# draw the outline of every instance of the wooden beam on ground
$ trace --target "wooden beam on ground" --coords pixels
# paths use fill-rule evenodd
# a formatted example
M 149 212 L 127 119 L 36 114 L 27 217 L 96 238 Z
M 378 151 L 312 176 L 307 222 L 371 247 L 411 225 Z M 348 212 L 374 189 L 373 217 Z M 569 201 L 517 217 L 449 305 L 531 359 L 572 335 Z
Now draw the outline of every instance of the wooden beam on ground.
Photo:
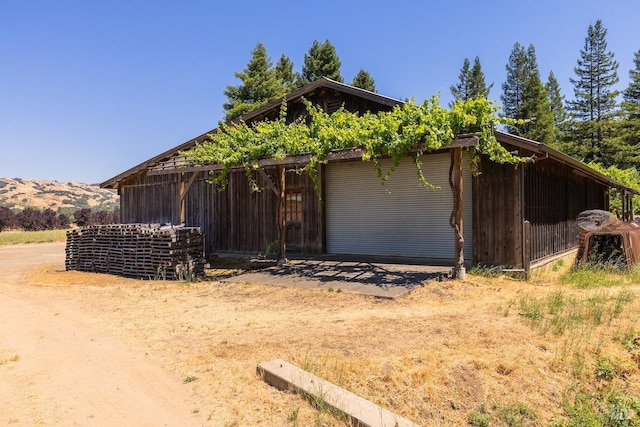
M 281 390 L 293 390 L 309 397 L 312 402 L 325 405 L 342 413 L 349 418 L 351 425 L 366 427 L 419 427 L 418 425 L 371 402 L 297 367 L 281 359 L 277 359 L 260 363 L 257 368 L 258 374 L 269 384 Z

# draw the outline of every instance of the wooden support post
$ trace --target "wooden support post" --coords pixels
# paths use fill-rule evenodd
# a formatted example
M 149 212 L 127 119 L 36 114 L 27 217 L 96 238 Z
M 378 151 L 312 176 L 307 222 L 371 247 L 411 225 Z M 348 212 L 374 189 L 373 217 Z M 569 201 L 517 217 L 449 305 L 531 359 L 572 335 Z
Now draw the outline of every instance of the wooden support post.
M 455 267 L 454 274 L 457 279 L 464 280 L 466 277 L 466 272 L 464 264 L 463 209 L 463 155 L 462 148 L 458 147 L 452 150 L 453 182 L 453 195 L 454 201 L 453 226 L 455 234 Z
M 193 173 L 187 184 L 185 181 L 185 174 L 183 173 L 178 174 L 179 201 L 179 219 L 181 224 L 184 224 L 186 221 L 186 196 L 192 186 L 196 180 L 200 173 L 199 171 Z
M 178 173 L 178 191 L 179 191 L 178 195 L 179 199 L 178 198 L 179 208 L 179 223 L 183 225 L 186 221 L 186 202 L 184 197 L 186 185 L 184 178 L 185 173 Z
M 264 180 L 272 191 L 279 197 L 280 193 L 276 186 L 273 182 L 272 180 L 266 173 L 262 167 L 258 167 L 257 170 L 259 174 Z
M 283 164 L 278 165 L 279 179 L 279 190 L 278 217 L 279 243 L 279 262 L 284 262 L 286 259 L 286 219 L 285 211 L 286 197 L 286 181 L 285 168 Z
M 531 223 L 526 219 L 523 223 L 523 267 L 527 280 L 530 278 L 531 264 L 531 252 L 530 248 L 531 240 Z

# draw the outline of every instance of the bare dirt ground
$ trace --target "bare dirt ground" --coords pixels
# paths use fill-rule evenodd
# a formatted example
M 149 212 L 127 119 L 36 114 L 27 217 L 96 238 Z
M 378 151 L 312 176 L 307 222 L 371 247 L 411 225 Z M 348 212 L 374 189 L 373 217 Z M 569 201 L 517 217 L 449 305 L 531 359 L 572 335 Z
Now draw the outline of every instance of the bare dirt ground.
M 560 283 L 543 279 L 527 282 L 505 279 L 486 279 L 474 276 L 465 282 L 454 281 L 429 284 L 394 302 L 334 291 L 285 288 L 213 281 L 190 283 L 131 280 L 113 276 L 64 271 L 64 244 L 0 247 L 0 413 L 1 425 L 86 425 L 327 426 L 344 425 L 340 418 L 316 409 L 300 396 L 275 390 L 256 376 L 257 363 L 276 358 L 285 359 L 424 426 L 468 425 L 472 413 L 482 407 L 509 408 L 518 403 L 536 413 L 521 425 L 547 425 L 562 412 L 562 402 L 573 381 L 577 359 L 589 364 L 581 354 L 592 354 L 594 349 L 613 360 L 629 356 L 610 338 L 638 328 L 640 303 L 636 297 L 618 318 L 569 336 L 545 335 L 518 316 L 518 300 L 557 293 Z M 626 392 L 640 394 L 640 371 L 630 362 L 624 376 Z M 603 298 L 620 290 L 564 291 L 567 295 L 590 293 Z M 624 289 L 640 296 L 639 284 Z
M 98 326 L 91 312 L 56 289 L 30 286 L 23 276 L 30 268 L 43 263 L 53 264 L 58 271 L 64 266 L 63 246 L 58 244 L 5 247 L 0 249 L 0 265 L 3 276 L 0 280 L 0 425 L 79 425 L 107 426 L 120 425 L 153 426 L 170 425 L 200 425 L 199 414 L 193 413 L 199 404 L 191 386 L 183 384 L 179 377 L 141 349 L 127 344 Z

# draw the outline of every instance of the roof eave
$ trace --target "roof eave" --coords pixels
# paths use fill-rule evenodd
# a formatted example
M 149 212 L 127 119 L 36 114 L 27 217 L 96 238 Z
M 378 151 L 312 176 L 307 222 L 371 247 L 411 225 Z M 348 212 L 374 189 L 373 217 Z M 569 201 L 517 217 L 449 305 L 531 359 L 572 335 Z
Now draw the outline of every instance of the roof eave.
M 640 193 L 619 183 L 584 163 L 546 144 L 504 132 L 499 131 L 495 131 L 495 135 L 499 142 L 503 142 L 532 152 L 536 154 L 542 154 L 546 157 L 550 157 L 560 162 L 572 167 L 576 170 L 610 187 L 618 188 L 630 193 L 636 194 Z
M 305 95 L 319 88 L 331 88 L 383 105 L 391 107 L 403 104 L 403 101 L 358 88 L 323 77 L 321 77 L 313 82 L 286 95 L 285 98 L 288 102 L 297 101 Z M 217 127 L 178 146 L 166 151 L 131 168 L 99 184 L 101 188 L 117 188 L 119 182 L 136 174 L 153 165 L 168 159 L 180 152 L 191 148 L 197 144 L 203 142 L 209 134 L 215 132 Z M 228 123 L 232 123 L 242 121 L 248 122 L 281 105 L 283 99 L 278 99 L 248 113 L 241 117 Z

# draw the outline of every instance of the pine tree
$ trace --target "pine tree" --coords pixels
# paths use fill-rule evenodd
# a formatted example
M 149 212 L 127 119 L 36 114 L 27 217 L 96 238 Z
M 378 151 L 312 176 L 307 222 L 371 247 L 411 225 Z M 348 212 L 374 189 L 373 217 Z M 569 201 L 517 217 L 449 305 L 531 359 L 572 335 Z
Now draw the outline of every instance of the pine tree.
M 235 73 L 235 76 L 243 82 L 238 86 L 228 86 L 223 93 L 228 97 L 228 101 L 223 105 L 226 112 L 226 120 L 230 120 L 242 116 L 250 111 L 284 95 L 286 91 L 276 76 L 276 71 L 272 66 L 272 62 L 267 54 L 265 46 L 259 42 L 252 51 L 252 57 L 247 66 L 243 71 Z
M 565 101 L 564 96 L 562 96 L 559 84 L 552 70 L 548 75 L 548 80 L 545 86 L 548 94 L 548 100 L 550 108 L 553 114 L 554 122 L 556 129 L 556 141 L 562 139 L 562 134 L 565 123 L 567 119 L 567 113 L 564 107 Z
M 316 80 L 321 77 L 326 77 L 335 81 L 344 82 L 340 72 L 341 63 L 334 47 L 328 39 L 324 43 L 320 43 L 315 39 L 307 54 L 304 55 L 304 63 L 301 75 L 297 85 L 302 86 Z
M 470 85 L 470 62 L 468 58 L 465 58 L 459 76 L 459 82 L 455 85 L 450 86 L 450 90 L 452 95 L 454 99 L 451 104 L 455 103 L 457 101 L 465 101 L 469 99 Z
M 489 92 L 493 84 L 487 87 L 485 81 L 485 77 L 478 57 L 476 55 L 473 67 L 470 67 L 470 62 L 467 57 L 465 59 L 459 75 L 459 82 L 455 85 L 450 86 L 451 93 L 454 98 L 451 104 L 455 103 L 457 101 L 465 101 L 471 99 L 484 98 L 488 98 Z
M 634 53 L 634 59 L 635 69 L 631 69 L 629 73 L 630 81 L 629 85 L 623 93 L 623 107 L 626 114 L 629 119 L 640 119 L 640 50 Z
M 527 50 L 527 77 L 525 81 L 524 93 L 523 111 L 525 118 L 532 120 L 524 125 L 524 131 L 523 136 L 533 140 L 549 144 L 555 142 L 556 138 L 553 113 L 548 100 L 548 93 L 545 86 L 541 80 L 534 46 L 530 44 Z
M 360 88 L 372 92 L 376 92 L 375 82 L 370 73 L 364 70 L 365 69 L 360 69 L 354 78 L 351 84 L 352 86 Z
M 280 58 L 278 62 L 275 67 L 275 72 L 276 78 L 280 83 L 283 87 L 283 91 L 287 93 L 294 89 L 295 89 L 295 82 L 298 74 L 293 71 L 293 63 L 287 56 L 283 54 Z
M 503 92 L 501 96 L 503 115 L 506 117 L 516 119 L 525 119 L 522 111 L 522 107 L 524 100 L 524 86 L 526 78 L 526 73 L 527 57 L 525 48 L 517 41 L 514 45 L 510 54 L 509 61 L 506 66 L 507 74 L 507 79 L 502 85 Z M 518 126 L 507 126 L 508 132 L 518 135 L 522 134 Z
M 503 112 L 506 117 L 521 120 L 527 120 L 526 122 L 508 127 L 510 133 L 548 144 L 555 142 L 555 129 L 553 119 L 553 113 L 550 108 L 547 91 L 540 78 L 535 49 L 531 43 L 525 51 L 525 47 L 516 42 L 510 56 L 509 62 L 506 67 L 507 71 L 507 81 L 502 85 L 503 91 L 501 98 L 503 102 Z
M 493 82 L 491 85 L 487 86 L 485 82 L 485 76 L 482 70 L 481 64 L 478 56 L 476 56 L 474 60 L 474 64 L 472 68 L 471 67 L 469 82 L 470 80 L 469 91 L 470 99 L 488 98 L 490 90 L 493 86 Z
M 613 164 L 613 156 L 616 149 L 613 144 L 612 135 L 615 124 L 613 120 L 617 112 L 616 96 L 620 93 L 612 88 L 619 80 L 617 73 L 618 63 L 614 59 L 614 54 L 607 50 L 606 35 L 607 31 L 603 26 L 601 20 L 597 20 L 595 24 L 589 26 L 584 48 L 580 52 L 580 57 L 574 70 L 577 78 L 570 81 L 574 86 L 575 100 L 568 103 L 570 115 L 572 121 L 567 143 L 565 149 L 570 154 L 580 157 L 587 162 L 592 161 L 603 163 L 605 167 Z
M 634 55 L 634 60 L 635 68 L 629 71 L 630 82 L 628 86 L 623 93 L 623 100 L 622 104 L 623 118 L 617 123 L 615 143 L 618 149 L 615 152 L 615 164 L 621 168 L 635 168 L 640 170 L 640 49 Z

